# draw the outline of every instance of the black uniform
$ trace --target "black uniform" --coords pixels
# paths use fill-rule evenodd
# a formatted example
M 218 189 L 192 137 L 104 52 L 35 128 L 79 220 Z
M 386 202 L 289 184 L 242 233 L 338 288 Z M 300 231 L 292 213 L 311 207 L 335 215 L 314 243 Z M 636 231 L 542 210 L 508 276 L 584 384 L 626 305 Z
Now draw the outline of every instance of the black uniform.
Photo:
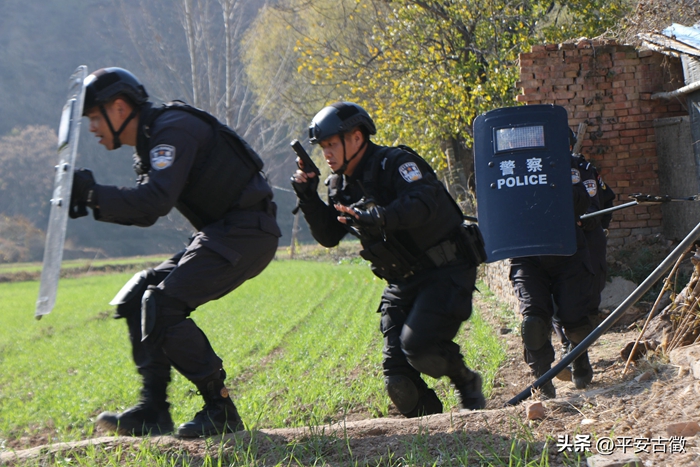
M 535 376 L 540 376 L 548 370 L 554 360 L 554 350 L 551 344 L 551 327 L 555 309 L 557 307 L 557 316 L 570 342 L 579 343 L 591 331 L 589 316 L 597 311 L 600 298 L 597 286 L 594 285 L 595 277 L 585 234 L 582 228 L 577 225 L 576 229 L 577 251 L 573 256 L 548 256 L 526 257 L 511 259 L 510 277 L 520 304 L 520 311 L 523 315 L 522 332 L 525 359 Z M 574 193 L 574 210 L 577 218 L 589 209 L 591 198 L 581 180 L 572 180 Z M 572 158 L 572 170 L 578 170 L 578 161 Z
M 612 214 L 596 216 L 581 221 L 581 225 L 584 231 L 591 257 L 591 261 L 596 277 L 596 284 L 599 295 L 605 286 L 607 270 L 606 252 L 607 238 L 605 231 L 609 225 Z M 585 186 L 591 201 L 587 213 L 592 213 L 612 206 L 615 195 L 611 188 L 605 184 L 595 167 L 580 154 L 571 155 L 575 162 L 576 167 L 572 167 L 572 182 L 581 181 Z
M 381 315 L 380 329 L 384 336 L 383 365 L 386 386 L 391 398 L 404 415 L 411 416 L 442 411 L 442 405 L 420 376 L 421 372 L 435 378 L 449 376 L 457 389 L 476 374 L 465 368 L 459 346 L 452 341 L 461 325 L 471 315 L 471 300 L 476 277 L 476 270 L 463 237 L 463 214 L 425 161 L 407 148 L 392 148 L 370 144 L 351 176 L 333 174 L 327 181 L 329 204 L 325 204 L 316 194 L 306 199 L 300 199 L 300 206 L 316 240 L 326 247 L 334 247 L 348 233 L 360 238 L 363 248 L 361 256 L 370 261 L 373 272 L 387 282 L 378 311 Z M 334 204 L 363 207 L 375 205 L 384 207 L 385 223 L 383 229 L 351 227 L 338 221 L 339 212 L 333 208 Z
M 196 383 L 222 369 L 222 361 L 215 353 L 205 335 L 188 316 L 198 306 L 227 294 L 262 271 L 273 258 L 281 235 L 275 219 L 276 209 L 270 188 L 262 174 L 256 172 L 233 202 L 222 207 L 228 196 L 213 184 L 210 190 L 196 190 L 211 173 L 207 165 L 216 164 L 218 175 L 224 179 L 241 167 L 234 159 L 214 159 L 215 129 L 211 123 L 190 112 L 176 108 L 165 110 L 145 104 L 140 113 L 135 170 L 139 176 L 138 184 L 131 188 L 98 185 L 94 189 L 99 206 L 93 210 L 96 220 L 128 225 L 150 226 L 176 206 L 198 229 L 187 248 L 153 269 L 137 274 L 115 299 L 118 317 L 126 318 L 132 343 L 134 360 L 148 387 L 164 387 L 170 379 L 170 367 L 173 366 L 187 378 Z M 146 303 L 143 308 L 144 322 L 142 327 L 142 298 Z

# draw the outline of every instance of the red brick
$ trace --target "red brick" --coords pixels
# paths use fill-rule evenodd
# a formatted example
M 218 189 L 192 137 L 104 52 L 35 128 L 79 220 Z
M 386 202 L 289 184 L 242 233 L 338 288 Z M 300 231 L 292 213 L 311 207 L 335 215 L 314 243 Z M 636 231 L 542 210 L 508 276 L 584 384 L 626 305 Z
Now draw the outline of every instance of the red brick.
M 624 221 L 620 222 L 620 227 L 623 228 L 640 228 L 647 227 L 647 221 L 643 220 L 639 220 L 637 221 Z
M 636 129 L 634 130 L 630 130 L 622 131 L 620 132 L 620 136 L 625 137 L 632 137 L 636 136 L 645 135 L 646 133 L 641 131 L 641 130 Z

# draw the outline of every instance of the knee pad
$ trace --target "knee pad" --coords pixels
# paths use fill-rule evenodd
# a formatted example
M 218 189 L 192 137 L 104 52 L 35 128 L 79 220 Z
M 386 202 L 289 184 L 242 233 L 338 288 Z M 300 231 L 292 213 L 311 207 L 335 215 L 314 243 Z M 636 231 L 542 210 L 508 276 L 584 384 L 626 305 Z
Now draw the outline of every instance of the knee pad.
M 144 341 L 150 336 L 155 335 L 160 336 L 165 328 L 171 326 L 175 325 L 185 320 L 188 316 L 191 310 L 183 301 L 168 296 L 151 284 L 143 294 L 141 305 L 141 323 L 142 341 Z
M 417 355 L 407 356 L 407 360 L 410 365 L 419 372 L 437 379 L 447 374 L 449 367 L 449 362 L 442 356 L 436 353 L 422 353 Z
M 390 375 L 385 378 L 385 388 L 391 400 L 401 413 L 410 413 L 416 406 L 420 397 L 419 389 L 411 379 L 403 375 Z
M 521 324 L 521 334 L 524 346 L 527 350 L 536 351 L 544 347 L 551 340 L 551 327 L 549 323 L 537 316 L 525 315 Z
M 141 271 L 133 276 L 120 290 L 109 303 L 109 304 L 117 307 L 114 318 L 125 318 L 140 311 L 143 295 L 149 285 L 155 285 L 159 283 L 160 279 L 154 269 L 150 269 Z
M 392 375 L 384 377 L 385 388 L 390 398 L 399 411 L 403 414 L 410 413 L 417 405 L 421 396 L 419 388 L 416 385 L 410 378 L 404 375 Z
M 593 329 L 593 327 L 587 319 L 586 322 L 579 323 L 576 325 L 564 325 L 564 333 L 568 339 L 571 343 L 577 345 L 581 342 L 590 334 Z

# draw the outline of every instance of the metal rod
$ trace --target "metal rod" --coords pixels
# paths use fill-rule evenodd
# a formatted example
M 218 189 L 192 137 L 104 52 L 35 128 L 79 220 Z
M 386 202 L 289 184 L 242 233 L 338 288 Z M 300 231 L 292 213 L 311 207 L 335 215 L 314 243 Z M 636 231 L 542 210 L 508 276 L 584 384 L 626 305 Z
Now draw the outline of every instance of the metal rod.
M 627 203 L 609 208 L 604 209 L 590 213 L 585 214 L 579 217 L 581 220 L 592 217 L 597 216 L 611 212 L 638 205 L 639 204 L 636 200 Z
M 553 378 L 582 354 L 604 333 L 608 330 L 623 316 L 625 312 L 641 298 L 675 262 L 682 255 L 687 251 L 700 236 L 700 222 L 695 227 L 648 277 L 597 327 L 580 343 L 575 347 L 560 361 L 552 368 L 521 392 L 505 404 L 509 406 L 515 405 L 530 397 L 533 389 L 539 388 Z

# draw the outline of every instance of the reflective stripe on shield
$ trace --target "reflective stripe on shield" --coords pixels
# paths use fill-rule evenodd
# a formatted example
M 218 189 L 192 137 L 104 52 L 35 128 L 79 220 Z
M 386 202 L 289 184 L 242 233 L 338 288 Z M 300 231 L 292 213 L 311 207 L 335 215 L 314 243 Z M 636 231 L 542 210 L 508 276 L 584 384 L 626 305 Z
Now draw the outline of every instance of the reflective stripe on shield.
M 70 77 L 68 98 L 62 112 L 58 135 L 58 163 L 56 167 L 55 180 L 46 238 L 39 295 L 36 303 L 35 318 L 40 320 L 43 315 L 50 313 L 55 303 L 65 238 L 72 185 L 74 165 L 78 146 L 80 125 L 85 91 L 83 83 L 87 75 L 87 66 L 79 66 Z
M 498 109 L 479 116 L 474 120 L 474 148 L 476 189 L 479 225 L 484 238 L 488 262 L 517 257 L 544 255 L 573 255 L 576 251 L 575 216 L 574 216 L 567 112 L 563 107 L 551 105 L 533 105 Z

